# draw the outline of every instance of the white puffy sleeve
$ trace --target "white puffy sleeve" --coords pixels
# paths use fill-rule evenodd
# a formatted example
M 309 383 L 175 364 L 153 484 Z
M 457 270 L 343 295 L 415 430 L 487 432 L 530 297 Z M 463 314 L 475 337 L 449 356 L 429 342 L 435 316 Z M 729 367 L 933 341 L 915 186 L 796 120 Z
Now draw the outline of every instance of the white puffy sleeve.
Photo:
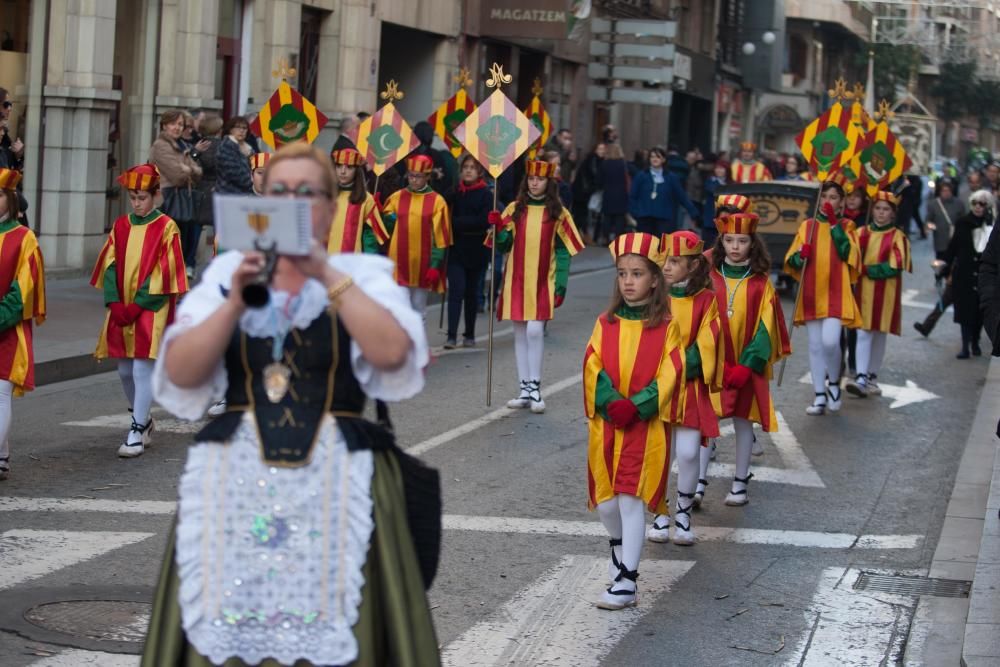
M 390 260 L 376 255 L 354 254 L 339 254 L 331 257 L 329 261 L 331 266 L 351 276 L 358 287 L 390 313 L 411 339 L 411 348 L 403 365 L 393 371 L 383 371 L 375 368 L 365 360 L 356 341 L 352 341 L 351 352 L 352 367 L 356 378 L 367 396 L 373 399 L 389 401 L 400 401 L 416 395 L 424 386 L 424 370 L 429 362 L 429 351 L 422 316 L 411 307 L 408 292 L 393 280 L 393 265 Z M 364 333 L 356 331 L 355 338 Z
M 205 270 L 199 283 L 183 297 L 177 311 L 174 323 L 166 329 L 160 352 L 154 368 L 153 379 L 154 398 L 163 407 L 178 418 L 189 420 L 201 419 L 209 407 L 224 397 L 227 389 L 227 377 L 222 358 L 205 384 L 192 388 L 182 388 L 170 382 L 165 369 L 166 349 L 176 337 L 201 323 L 225 302 L 232 275 L 242 260 L 242 252 L 230 251 L 215 258 Z

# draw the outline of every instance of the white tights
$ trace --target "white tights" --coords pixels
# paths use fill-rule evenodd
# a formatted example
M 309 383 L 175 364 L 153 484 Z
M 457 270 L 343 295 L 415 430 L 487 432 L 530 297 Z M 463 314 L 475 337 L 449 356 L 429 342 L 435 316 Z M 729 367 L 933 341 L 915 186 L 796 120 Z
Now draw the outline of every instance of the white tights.
M 620 494 L 597 505 L 598 514 L 610 537 L 622 541 L 621 546 L 614 547 L 616 556 L 626 569 L 637 572 L 644 539 L 645 504 L 642 499 L 628 494 Z M 623 577 L 615 584 L 616 588 L 628 588 L 634 590 L 635 583 Z
M 543 354 L 544 350 L 544 321 L 532 321 L 522 322 L 512 321 L 514 337 L 516 360 L 519 378 L 521 382 L 541 380 Z
M 146 359 L 118 359 L 118 371 L 126 397 L 133 412 L 133 419 L 138 424 L 143 425 L 148 423 L 153 399 L 152 390 L 152 378 L 155 361 Z M 135 444 L 142 441 L 142 434 L 129 430 L 127 444 Z
M 735 432 L 736 450 L 735 477 L 745 479 L 749 472 L 754 436 L 752 422 L 739 417 L 732 417 Z M 707 479 L 707 474 L 710 461 L 711 447 L 702 447 L 700 453 L 700 470 L 699 479 Z M 738 481 L 733 484 L 740 484 Z
M 817 394 L 825 394 L 826 388 L 825 381 L 828 376 L 832 384 L 840 378 L 840 370 L 842 355 L 840 344 L 842 325 L 841 321 L 835 317 L 805 322 L 808 336 L 810 367 L 814 389 Z
M 409 290 L 411 305 L 416 312 L 426 319 L 426 309 L 428 300 L 429 290 L 417 287 L 410 287 Z
M 0 380 L 0 459 L 4 459 L 9 458 L 9 435 L 12 418 L 12 402 L 13 385 L 10 381 L 4 380 Z
M 672 426 L 673 448 L 678 466 L 677 483 L 677 494 L 694 494 L 699 476 L 700 460 L 700 449 L 708 449 L 701 447 L 702 437 L 700 432 L 696 429 L 679 426 Z M 682 503 L 686 506 L 692 504 L 689 498 Z M 682 501 L 678 496 L 678 506 Z
M 856 357 L 856 365 L 858 374 L 873 374 L 877 375 L 881 368 L 885 353 L 887 340 L 887 333 L 858 329 L 857 334 Z

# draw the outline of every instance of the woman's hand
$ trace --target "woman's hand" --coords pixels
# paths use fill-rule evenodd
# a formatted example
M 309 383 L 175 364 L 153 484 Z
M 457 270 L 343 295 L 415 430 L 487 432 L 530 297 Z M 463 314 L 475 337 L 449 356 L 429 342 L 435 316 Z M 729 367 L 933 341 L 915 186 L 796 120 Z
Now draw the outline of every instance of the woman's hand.
M 308 277 L 316 279 L 329 286 L 328 281 L 332 277 L 335 282 L 338 277 L 342 277 L 342 274 L 332 269 L 328 272 L 328 262 L 329 256 L 326 250 L 319 242 L 313 239 L 311 249 L 309 255 L 301 256 L 289 256 L 287 257 L 298 270 Z M 326 274 L 333 272 L 330 276 Z
M 195 150 L 200 153 L 205 151 L 212 146 L 212 142 L 208 139 L 201 139 L 195 146 Z
M 242 293 L 244 288 L 255 281 L 260 272 L 264 270 L 266 262 L 264 254 L 256 251 L 249 251 L 244 253 L 243 259 L 232 275 L 230 292 L 228 298 L 231 303 L 237 306 L 242 311 L 246 306 L 242 298 Z

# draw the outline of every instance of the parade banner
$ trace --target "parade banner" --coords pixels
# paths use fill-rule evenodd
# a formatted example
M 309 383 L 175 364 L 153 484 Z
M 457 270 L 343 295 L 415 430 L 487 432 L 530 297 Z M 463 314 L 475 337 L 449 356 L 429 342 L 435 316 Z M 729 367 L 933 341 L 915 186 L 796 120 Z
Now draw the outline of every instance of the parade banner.
M 826 180 L 827 176 L 849 162 L 858 150 L 864 146 L 864 131 L 853 120 L 863 118 L 864 111 L 859 102 L 853 102 L 851 109 L 847 109 L 838 101 L 820 116 L 809 124 L 795 139 L 805 160 L 821 182 Z
M 846 177 L 864 185 L 869 196 L 873 196 L 880 190 L 884 190 L 910 169 L 913 163 L 902 144 L 889 126 L 887 120 L 893 116 L 887 101 L 883 100 L 876 115 L 881 119 L 865 136 L 863 148 L 853 156 L 850 162 L 843 170 Z
M 396 80 L 391 80 L 387 85 L 387 90 L 380 94 L 382 98 L 389 101 L 361 123 L 356 144 L 358 151 L 363 155 L 375 174 L 379 176 L 409 154 L 419 145 L 419 141 L 408 124 L 393 104 L 393 100 L 403 98 L 403 93 L 398 90 Z
M 258 116 L 250 125 L 250 130 L 274 150 L 282 145 L 301 140 L 311 143 L 317 138 L 322 128 L 327 124 L 328 118 L 309 100 L 283 80 L 278 87 L 261 109 Z
M 455 137 L 454 132 L 457 127 L 462 124 L 475 109 L 475 104 L 469 97 L 466 91 L 463 87 L 455 93 L 451 98 L 440 106 L 427 120 L 434 129 L 435 133 L 440 137 L 456 159 L 461 155 L 463 148 L 461 142 Z
M 543 92 L 540 79 L 535 78 L 534 85 L 532 91 L 534 96 L 524 113 L 540 132 L 540 137 L 528 148 L 528 157 L 534 159 L 550 137 L 552 133 L 552 129 L 551 120 L 541 100 L 541 95 Z
M 507 96 L 497 88 L 487 100 L 473 111 L 462 125 L 455 130 L 454 134 L 465 147 L 495 179 L 526 151 L 541 135 L 540 131 L 516 106 Z

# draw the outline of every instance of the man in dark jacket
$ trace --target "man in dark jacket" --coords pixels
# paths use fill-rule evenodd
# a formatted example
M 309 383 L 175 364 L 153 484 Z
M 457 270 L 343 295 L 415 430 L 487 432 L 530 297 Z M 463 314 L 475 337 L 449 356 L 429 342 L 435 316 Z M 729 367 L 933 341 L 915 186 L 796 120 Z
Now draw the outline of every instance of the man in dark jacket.
M 978 289 L 983 320 L 985 330 L 993 345 L 992 356 L 1000 356 L 1000 237 L 998 233 L 999 225 L 995 225 L 979 262 Z

